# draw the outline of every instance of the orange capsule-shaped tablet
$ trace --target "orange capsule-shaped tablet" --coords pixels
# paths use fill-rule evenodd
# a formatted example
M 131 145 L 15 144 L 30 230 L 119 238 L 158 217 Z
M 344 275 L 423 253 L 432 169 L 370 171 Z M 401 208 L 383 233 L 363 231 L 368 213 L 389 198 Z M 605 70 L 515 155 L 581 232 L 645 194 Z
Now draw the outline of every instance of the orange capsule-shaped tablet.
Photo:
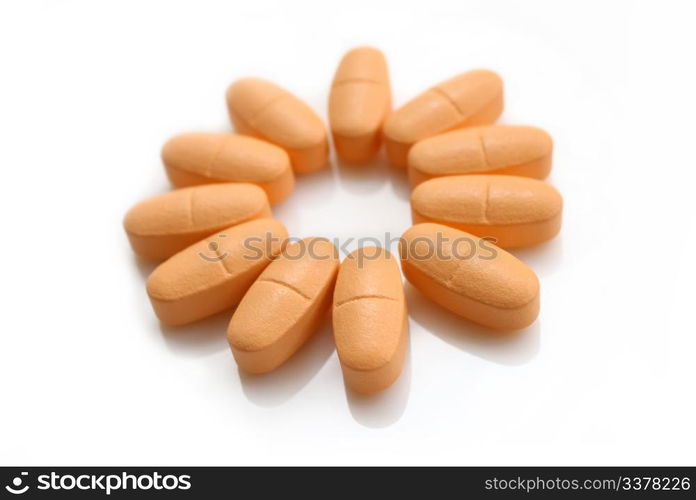
M 147 279 L 147 291 L 156 314 L 162 323 L 173 325 L 179 325 L 189 323 L 225 310 L 239 303 L 246 291 L 280 250 L 288 235 L 284 225 L 273 219 L 259 219 L 231 227 L 186 248 L 158 266 Z
M 413 191 L 411 197 L 413 223 L 431 222 L 442 224 L 471 233 L 480 237 L 493 238 L 493 243 L 504 248 L 529 246 L 543 242 L 555 236 L 561 228 L 562 199 L 558 191 L 546 182 L 530 178 L 501 175 L 464 175 L 434 178 L 418 185 Z
M 255 219 L 271 217 L 271 213 L 267 197 L 264 191 L 256 185 L 244 183 L 221 183 L 179 189 L 143 201 L 130 208 L 124 219 L 124 227 L 134 251 L 142 257 L 161 260 L 169 257 L 207 236 L 230 226 Z
M 293 95 L 280 87 L 266 80 L 255 78 L 245 78 L 237 81 L 230 86 L 227 92 L 227 101 L 229 113 L 234 126 L 240 133 L 255 136 L 282 147 L 290 156 L 293 168 L 296 173 L 309 173 L 317 170 L 326 165 L 328 156 L 328 143 L 324 125 L 319 117 L 309 106 Z
M 415 142 L 457 128 L 493 123 L 503 111 L 503 82 L 496 73 L 486 70 L 474 70 L 459 75 L 435 86 L 408 102 L 388 117 L 384 128 L 386 149 L 390 162 L 397 166 L 406 168 L 408 151 Z
M 379 50 L 369 47 L 360 47 L 351 50 L 343 57 L 335 74 L 329 98 L 329 120 L 334 143 L 338 157 L 343 161 L 358 163 L 369 161 L 377 154 L 381 141 L 382 125 L 391 108 L 391 96 L 387 64 L 384 56 Z
M 465 232 L 441 224 L 425 223 L 415 225 L 405 232 L 400 243 L 400 250 L 403 272 L 408 281 L 434 302 L 455 313 L 474 322 L 493 329 L 514 330 L 523 328 L 534 322 L 539 313 L 539 282 L 533 271 L 516 257 L 485 240 Z
M 294 187 L 294 176 L 287 153 L 278 147 L 255 138 L 229 133 L 186 133 L 174 137 L 165 144 L 162 150 L 162 159 L 169 178 L 174 186 L 179 187 L 225 182 L 246 182 L 255 184 L 264 189 L 271 203 L 278 203 L 290 194 Z
M 474 174 L 499 174 L 523 176 L 541 179 L 547 177 L 551 169 L 553 142 L 548 133 L 538 128 L 526 126 L 492 125 L 456 130 L 425 139 L 415 144 L 409 152 L 408 161 L 409 180 L 413 186 L 433 177 L 451 175 Z
M 337 250 L 330 241 L 320 238 L 308 238 L 286 246 L 281 253 L 262 273 L 246 294 L 235 311 L 229 324 L 227 335 L 233 354 L 240 368 L 250 373 L 264 373 L 275 369 L 295 353 L 311 336 L 318 328 L 329 309 L 339 263 Z
M 396 259 L 389 251 L 379 248 L 369 247 L 353 251 L 341 264 L 337 279 L 333 302 L 333 324 L 336 347 L 346 385 L 359 393 L 373 393 L 389 387 L 398 377 L 401 372 L 408 342 L 408 328 L 407 311 L 401 276 Z

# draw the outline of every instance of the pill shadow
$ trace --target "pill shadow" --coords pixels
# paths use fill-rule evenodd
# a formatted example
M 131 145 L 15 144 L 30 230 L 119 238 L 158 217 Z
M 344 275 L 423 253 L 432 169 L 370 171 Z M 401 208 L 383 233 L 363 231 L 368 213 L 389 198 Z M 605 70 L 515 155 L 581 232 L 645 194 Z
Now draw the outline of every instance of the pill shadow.
M 138 272 L 143 280 L 146 281 L 149 276 L 159 263 L 158 261 L 150 260 L 146 259 L 134 254 L 133 257 L 133 261 Z
M 543 277 L 552 275 L 558 271 L 561 267 L 564 253 L 563 242 L 563 233 L 544 243 L 531 247 L 516 249 L 511 249 L 510 252 L 524 262 L 535 271 L 536 274 Z
M 334 350 L 334 343 L 332 334 L 330 317 L 328 315 L 321 327 L 304 346 L 282 365 L 272 372 L 265 374 L 250 374 L 238 369 L 243 392 L 249 401 L 261 407 L 276 407 L 288 401 L 311 381 L 329 359 Z
M 188 325 L 178 326 L 168 326 L 160 323 L 159 327 L 163 338 L 168 348 L 174 353 L 191 357 L 203 357 L 229 349 L 226 334 L 227 327 L 232 314 L 232 310 L 228 310 Z
M 378 393 L 369 395 L 359 394 L 346 387 L 346 397 L 351 414 L 356 421 L 367 428 L 385 428 L 397 422 L 404 414 L 410 394 L 411 380 L 411 349 L 409 336 L 409 343 L 407 347 L 402 373 L 392 386 Z
M 335 166 L 331 160 L 327 160 L 326 165 L 320 169 L 314 172 L 302 174 L 295 174 L 295 193 L 291 194 L 289 198 L 295 196 L 299 192 L 302 194 L 309 194 L 316 193 L 317 190 L 321 190 L 321 196 L 325 196 L 325 190 L 330 189 L 335 189 L 334 178 L 337 174 Z
M 336 189 L 336 185 L 334 177 L 337 175 L 333 164 L 329 163 L 327 166 L 316 172 L 306 174 L 296 175 L 294 192 L 281 202 L 271 206 L 273 217 L 281 221 L 287 227 L 291 229 L 299 224 L 301 220 L 302 206 L 314 206 L 318 204 L 322 204 L 333 196 Z
M 367 194 L 376 192 L 384 185 L 388 178 L 387 167 L 379 158 L 363 164 L 346 163 L 336 159 L 338 183 L 347 191 L 356 194 Z
M 390 165 L 388 167 L 388 173 L 393 191 L 397 197 L 403 200 L 410 201 L 410 198 L 412 189 L 408 180 L 407 169 Z
M 515 366 L 524 364 L 533 358 L 539 353 L 541 324 L 538 319 L 530 326 L 523 330 L 511 332 L 500 332 L 482 327 L 464 319 L 446 310 L 428 299 L 409 283 L 406 283 L 405 291 L 411 318 L 426 330 L 448 343 L 462 350 L 484 359 L 503 365 Z

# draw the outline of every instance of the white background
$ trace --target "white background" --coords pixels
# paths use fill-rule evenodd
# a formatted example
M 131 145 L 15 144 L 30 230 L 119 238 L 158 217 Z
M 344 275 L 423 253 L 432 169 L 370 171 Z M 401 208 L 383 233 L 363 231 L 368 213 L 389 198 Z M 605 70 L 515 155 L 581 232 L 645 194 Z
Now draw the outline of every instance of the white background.
M 690 2 L 644 2 L 282 1 L 273 2 L 5 1 L 0 8 L 0 140 L 2 239 L 0 351 L 0 463 L 11 464 L 694 464 L 696 456 L 696 344 L 695 129 L 694 10 Z M 438 81 L 468 69 L 486 67 L 499 71 L 506 84 L 506 108 L 500 122 L 544 126 L 556 139 L 552 182 L 566 198 L 562 235 L 547 245 L 516 253 L 538 273 L 543 288 L 540 320 L 519 335 L 496 337 L 441 310 L 407 285 L 411 334 L 410 354 L 401 380 L 383 395 L 366 399 L 346 394 L 328 325 L 284 367 L 265 377 L 242 376 L 237 369 L 224 338 L 229 312 L 180 330 L 159 327 L 143 287 L 151 265 L 133 257 L 120 222 L 131 204 L 169 189 L 159 158 L 159 148 L 172 134 L 192 130 L 229 130 L 223 91 L 237 77 L 256 75 L 272 79 L 305 99 L 325 118 L 330 79 L 343 52 L 359 43 L 381 47 L 389 61 L 396 107 Z M 295 194 L 274 211 L 294 236 L 359 237 L 401 234 L 409 225 L 408 189 L 403 174 L 381 162 L 358 171 L 336 166 L 299 180 Z

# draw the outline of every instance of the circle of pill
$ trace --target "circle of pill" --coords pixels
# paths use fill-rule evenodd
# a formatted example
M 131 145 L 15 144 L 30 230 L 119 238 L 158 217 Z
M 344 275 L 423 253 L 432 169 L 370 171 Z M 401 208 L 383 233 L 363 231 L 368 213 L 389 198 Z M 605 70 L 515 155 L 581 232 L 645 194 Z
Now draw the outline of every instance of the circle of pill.
M 369 161 L 377 152 L 380 146 L 380 127 L 384 132 L 387 155 L 393 165 L 405 167 L 407 163 L 419 166 L 421 157 L 425 157 L 426 169 L 422 171 L 417 168 L 408 170 L 412 186 L 424 182 L 419 191 L 426 194 L 425 185 L 432 191 L 438 188 L 435 179 L 445 188 L 450 187 L 453 181 L 461 182 L 464 191 L 469 190 L 471 203 L 476 203 L 476 186 L 470 184 L 477 177 L 495 178 L 494 173 L 544 178 L 550 169 L 551 140 L 544 131 L 521 127 L 503 126 L 484 126 L 494 121 L 502 111 L 502 81 L 495 73 L 485 70 L 477 70 L 464 73 L 435 86 L 406 104 L 396 113 L 389 114 L 390 91 L 386 63 L 382 54 L 375 49 L 365 47 L 351 50 L 343 59 L 335 77 L 329 102 L 329 119 L 335 149 L 339 158 L 358 163 Z M 258 79 L 242 79 L 232 85 L 228 91 L 228 104 L 231 118 L 238 132 L 247 135 L 253 135 L 268 142 L 244 136 L 228 139 L 236 141 L 247 141 L 261 151 L 265 147 L 267 153 L 273 153 L 273 147 L 280 145 L 288 154 L 296 173 L 308 173 L 323 167 L 328 159 L 328 142 L 323 132 L 323 124 L 309 107 L 301 101 L 274 84 Z M 501 322 L 500 317 L 505 308 L 491 314 L 480 307 L 491 307 L 491 303 L 481 302 L 476 304 L 477 298 L 468 296 L 463 285 L 459 291 L 449 290 L 445 293 L 463 293 L 463 301 L 473 301 L 482 319 L 476 320 L 475 314 L 459 311 L 459 304 L 452 304 L 450 298 L 440 290 L 433 289 L 434 282 L 415 286 L 433 301 L 463 316 L 492 328 L 510 326 L 521 328 L 535 320 L 538 307 L 538 282 L 534 273 L 514 257 L 503 251 L 503 256 L 507 255 L 510 269 L 520 264 L 518 276 L 529 274 L 525 280 L 530 296 L 523 299 L 526 309 L 512 317 L 506 322 Z M 504 163 L 499 168 L 487 158 L 486 141 L 490 141 L 487 136 L 523 134 L 537 134 L 540 146 L 534 150 L 527 150 L 528 162 L 518 161 L 520 167 L 506 168 Z M 284 130 L 275 130 L 273 123 L 257 130 L 251 120 L 255 119 L 254 115 L 249 113 L 250 102 L 261 94 L 256 91 L 260 86 L 264 89 L 265 98 L 270 101 L 263 106 L 266 110 L 273 104 L 276 115 L 294 112 L 307 124 L 313 125 L 313 133 L 309 142 L 307 136 L 288 137 Z M 439 174 L 436 170 L 429 176 L 427 172 L 427 163 L 434 156 L 426 154 L 428 145 L 449 140 L 452 147 L 475 153 L 479 148 L 479 158 L 469 155 L 471 161 L 461 168 L 472 170 L 458 172 L 445 169 Z M 376 380 L 361 369 L 349 378 L 339 351 L 346 384 L 359 392 L 372 392 L 386 388 L 399 376 L 403 353 L 395 358 L 397 366 L 390 369 L 387 375 L 381 374 Z M 275 184 L 259 183 L 273 204 L 289 194 L 293 186 L 293 175 L 287 163 L 283 172 L 283 153 L 277 153 L 278 180 Z M 193 142 L 207 143 L 228 141 L 224 134 L 191 134 L 178 137 L 166 144 L 164 153 L 170 153 L 176 148 L 188 147 L 190 152 L 200 148 Z M 172 170 L 173 166 L 165 158 L 165 165 L 175 187 L 216 182 L 209 174 L 198 179 L 195 172 L 184 174 Z M 399 317 L 406 319 L 405 301 L 402 290 L 394 293 L 394 297 L 387 295 L 364 295 L 367 300 L 384 299 L 404 303 L 402 314 L 391 314 L 404 329 L 393 342 L 401 342 L 408 331 L 408 322 L 399 321 Z M 351 92 L 357 88 L 357 95 L 364 98 L 366 85 L 369 89 L 368 103 L 375 104 L 378 112 L 363 116 L 356 114 Z M 417 221 L 414 211 L 413 222 L 421 228 L 431 227 L 430 231 L 436 231 L 438 226 L 454 233 L 468 234 L 454 228 L 451 222 L 443 221 L 444 227 L 427 221 L 427 217 Z M 478 173 L 489 175 L 466 178 L 453 178 L 450 182 L 439 176 Z M 430 131 L 425 130 L 412 118 L 422 112 Z M 358 310 L 353 317 L 338 323 L 349 325 L 348 330 L 355 326 L 353 320 L 362 316 Z M 206 241 L 209 251 L 217 253 L 221 246 L 217 241 Z M 428 109 L 438 108 L 441 112 L 440 117 L 433 121 L 433 116 L 427 117 Z M 404 273 L 409 281 L 415 282 L 410 273 L 421 273 L 414 268 L 408 272 L 404 267 Z M 415 129 L 399 129 L 403 122 L 417 125 Z M 547 238 L 554 236 L 557 230 L 550 222 Z M 557 212 L 558 220 L 549 219 L 560 227 L 560 197 Z M 217 156 L 222 148 L 216 145 L 208 152 Z M 235 101 L 242 104 L 239 109 L 234 109 L 235 95 L 246 96 Z M 511 246 L 527 242 L 523 238 L 509 241 Z M 484 204 L 483 225 L 490 224 Z M 334 316 L 342 303 L 334 298 Z M 402 253 L 403 266 L 413 266 Z M 438 280 L 437 273 L 429 275 L 426 270 L 426 281 L 431 278 Z M 336 331 L 338 352 L 340 342 L 346 342 Z M 404 236 L 421 230 L 414 225 Z M 341 112 L 346 113 L 351 119 L 341 122 Z M 492 278 L 506 280 L 505 271 Z M 293 288 L 280 280 L 265 280 Z M 196 319 L 195 315 L 178 320 L 185 322 Z M 394 282 L 402 282 L 398 268 L 393 277 L 399 276 Z M 345 282 L 354 285 L 361 280 L 353 278 Z M 436 196 L 436 204 L 441 205 L 442 196 Z M 363 298 L 359 292 L 355 297 L 345 302 Z M 217 182 L 229 182 L 237 179 L 218 179 Z M 542 239 L 532 237 L 528 240 L 537 243 Z M 499 183 L 515 184 L 504 178 Z M 460 285 L 447 279 L 448 286 Z M 253 372 L 257 366 L 252 362 L 249 370 Z M 284 361 L 282 355 L 277 361 L 276 366 Z M 478 102 L 474 95 L 486 97 Z M 358 355 L 357 364 L 361 364 L 363 360 Z M 337 282 L 336 288 L 345 288 L 345 283 L 339 286 Z M 540 156 L 538 152 L 545 149 L 546 153 Z M 421 145 L 417 148 L 411 148 L 417 142 Z M 216 237 L 224 237 L 228 234 L 220 233 Z M 538 184 L 536 190 L 546 189 Z M 399 121 L 401 115 L 409 118 Z M 350 255 L 362 252 L 361 248 Z M 276 228 L 281 234 L 284 228 Z M 471 139 L 468 143 L 461 138 Z M 242 350 L 239 356 L 246 356 Z M 461 158 L 461 153 L 453 156 Z M 253 316 L 249 324 L 253 326 Z M 339 270 L 339 283 L 342 276 Z M 487 194 L 485 204 L 489 202 Z

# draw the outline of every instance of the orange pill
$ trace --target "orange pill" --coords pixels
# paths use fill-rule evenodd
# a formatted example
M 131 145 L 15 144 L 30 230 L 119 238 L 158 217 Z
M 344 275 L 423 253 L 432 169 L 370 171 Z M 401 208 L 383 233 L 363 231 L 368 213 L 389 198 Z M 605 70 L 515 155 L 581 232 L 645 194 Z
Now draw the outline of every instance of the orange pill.
M 244 183 L 222 183 L 179 189 L 143 201 L 130 208 L 124 219 L 124 226 L 134 252 L 145 258 L 163 260 L 204 238 L 225 228 L 254 219 L 271 217 L 271 213 L 267 197 L 264 191 L 256 185 Z
M 384 56 L 379 50 L 369 47 L 360 47 L 351 50 L 343 57 L 335 74 L 329 98 L 329 120 L 334 143 L 338 157 L 345 162 L 359 163 L 371 160 L 377 153 L 381 143 L 382 125 L 391 108 L 391 96 L 387 64 Z
M 358 393 L 373 393 L 389 387 L 401 373 L 408 341 L 408 328 L 407 311 L 401 276 L 396 259 L 389 251 L 379 248 L 369 247 L 353 251 L 341 264 L 337 279 L 333 302 L 333 324 L 336 347 L 346 385 Z
M 408 169 L 410 182 L 414 186 L 430 178 L 451 175 L 474 174 L 497 174 L 514 175 L 542 179 L 548 176 L 551 166 L 553 143 L 549 134 L 538 128 L 526 126 L 494 125 L 462 129 L 449 132 L 422 140 L 414 145 L 408 154 Z
M 240 133 L 254 136 L 282 147 L 290 156 L 293 168 L 296 173 L 308 173 L 318 170 L 327 164 L 328 154 L 328 143 L 324 125 L 319 117 L 309 106 L 293 95 L 280 87 L 266 80 L 255 78 L 246 78 L 237 81 L 230 86 L 227 92 L 227 101 L 229 113 L 234 126 Z
M 179 187 L 226 182 L 246 182 L 255 184 L 264 189 L 271 203 L 278 203 L 288 196 L 294 188 L 294 177 L 289 158 L 286 152 L 276 146 L 254 138 L 230 133 L 186 133 L 174 137 L 165 144 L 162 150 L 162 159 L 169 178 L 174 186 Z
M 251 285 L 280 250 L 283 243 L 287 238 L 287 231 L 279 221 L 272 219 L 260 219 L 233 226 L 188 247 L 161 264 L 152 272 L 147 281 L 147 291 L 156 314 L 162 323 L 173 325 L 181 325 L 198 320 L 230 308 L 238 303 Z
M 266 268 L 244 296 L 231 319 L 227 332 L 227 337 L 236 361 L 240 368 L 250 373 L 264 373 L 275 369 L 293 355 L 317 330 L 330 308 L 339 263 L 337 250 L 330 241 L 320 238 L 308 238 L 286 246 L 278 257 Z
M 435 303 L 463 317 L 487 327 L 500 330 L 514 330 L 526 327 L 535 321 L 539 311 L 539 282 L 533 271 L 516 257 L 487 241 L 465 232 L 443 225 L 431 223 L 416 224 L 405 232 L 400 243 L 402 269 L 409 282 Z
M 493 238 L 496 245 L 503 248 L 531 246 L 550 239 L 560 231 L 563 201 L 558 191 L 546 182 L 530 178 L 501 175 L 464 175 L 433 178 L 418 185 L 413 191 L 411 197 L 412 218 L 414 223 L 431 222 L 442 224 L 482 237 Z
M 490 124 L 498 118 L 503 109 L 503 82 L 496 73 L 486 70 L 474 70 L 459 75 L 435 86 L 408 102 L 389 116 L 384 127 L 386 149 L 390 162 L 399 167 L 406 167 L 409 149 L 416 142 L 453 129 L 478 125 Z

